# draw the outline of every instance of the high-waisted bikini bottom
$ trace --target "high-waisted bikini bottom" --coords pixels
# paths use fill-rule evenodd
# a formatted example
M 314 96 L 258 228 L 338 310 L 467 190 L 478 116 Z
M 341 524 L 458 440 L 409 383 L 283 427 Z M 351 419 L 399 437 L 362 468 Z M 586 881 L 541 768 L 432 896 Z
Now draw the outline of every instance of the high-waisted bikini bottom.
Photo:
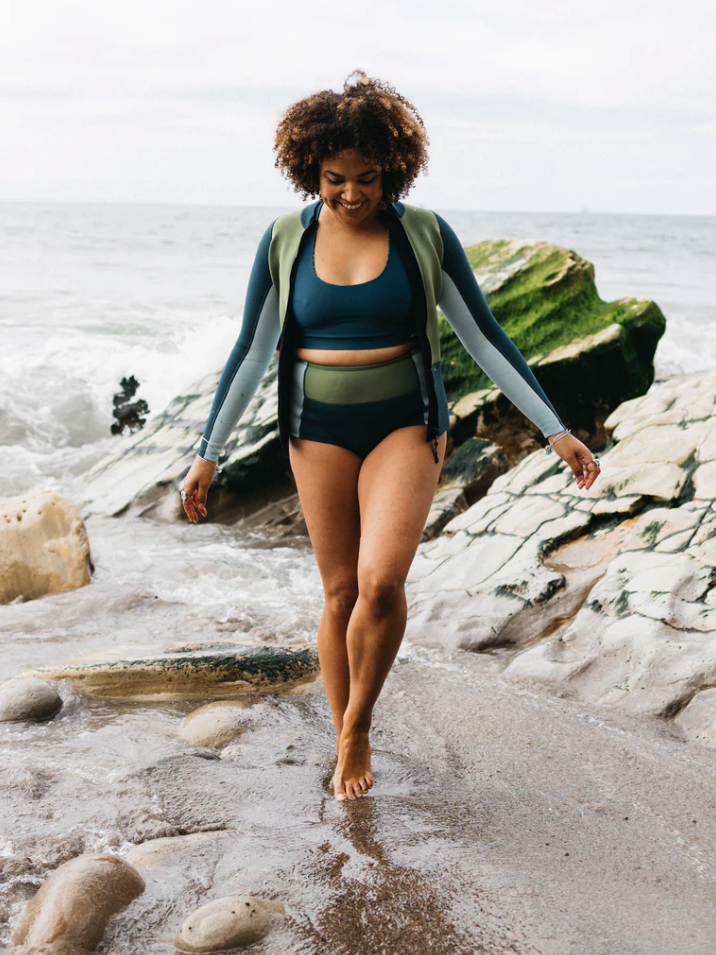
M 428 410 L 425 363 L 420 352 L 414 351 L 387 361 L 371 364 L 343 366 L 316 364 L 295 358 L 291 391 L 290 435 L 344 447 L 364 459 L 388 434 L 398 429 L 413 425 L 423 425 L 427 422 Z M 439 420 L 447 420 L 447 403 L 441 388 L 445 408 Z

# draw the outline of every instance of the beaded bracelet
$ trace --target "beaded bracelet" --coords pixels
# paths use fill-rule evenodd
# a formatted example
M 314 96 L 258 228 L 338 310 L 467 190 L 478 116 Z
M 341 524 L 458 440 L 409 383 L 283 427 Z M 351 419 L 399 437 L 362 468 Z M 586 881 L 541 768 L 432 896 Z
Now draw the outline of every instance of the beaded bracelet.
M 207 463 L 213 464 L 215 468 L 215 473 L 222 473 L 222 468 L 218 466 L 218 462 L 211 462 L 197 454 L 199 458 Z
M 545 452 L 548 454 L 552 453 L 553 446 L 563 437 L 568 435 L 572 433 L 570 429 L 565 429 L 553 442 L 549 442 L 545 447 Z

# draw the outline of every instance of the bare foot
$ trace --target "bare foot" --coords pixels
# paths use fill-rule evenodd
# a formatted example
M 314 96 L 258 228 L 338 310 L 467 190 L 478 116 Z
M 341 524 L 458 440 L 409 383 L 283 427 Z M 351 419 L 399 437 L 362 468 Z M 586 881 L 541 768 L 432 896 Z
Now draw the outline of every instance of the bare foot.
M 338 763 L 334 776 L 334 796 L 338 800 L 359 798 L 365 794 L 373 784 L 373 775 L 371 767 L 371 749 L 369 741 L 369 732 L 344 728 L 339 741 L 338 756 Z

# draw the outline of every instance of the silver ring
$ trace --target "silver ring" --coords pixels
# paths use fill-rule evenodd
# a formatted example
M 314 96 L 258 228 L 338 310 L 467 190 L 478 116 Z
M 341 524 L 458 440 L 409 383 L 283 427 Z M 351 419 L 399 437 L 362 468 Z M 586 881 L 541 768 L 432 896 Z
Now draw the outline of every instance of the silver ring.
M 186 492 L 184 488 L 183 487 L 180 491 L 180 495 L 182 502 L 186 500 L 187 496 Z
M 592 460 L 588 462 L 585 466 L 586 467 L 593 463 L 597 465 L 598 470 L 602 469 L 601 468 L 600 459 L 596 456 L 594 456 Z

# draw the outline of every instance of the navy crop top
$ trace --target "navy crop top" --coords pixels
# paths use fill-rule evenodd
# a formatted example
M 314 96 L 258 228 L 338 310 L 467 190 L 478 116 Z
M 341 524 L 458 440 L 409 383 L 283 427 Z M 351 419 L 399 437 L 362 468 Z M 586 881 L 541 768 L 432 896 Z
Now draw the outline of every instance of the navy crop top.
M 352 285 L 340 285 L 326 282 L 319 278 L 315 270 L 315 245 L 316 229 L 306 244 L 297 267 L 293 297 L 293 311 L 299 331 L 298 347 L 322 349 L 361 349 L 376 348 L 406 343 L 417 337 L 411 305 L 411 291 L 408 277 L 389 231 L 389 249 L 387 262 L 382 273 L 370 281 Z

